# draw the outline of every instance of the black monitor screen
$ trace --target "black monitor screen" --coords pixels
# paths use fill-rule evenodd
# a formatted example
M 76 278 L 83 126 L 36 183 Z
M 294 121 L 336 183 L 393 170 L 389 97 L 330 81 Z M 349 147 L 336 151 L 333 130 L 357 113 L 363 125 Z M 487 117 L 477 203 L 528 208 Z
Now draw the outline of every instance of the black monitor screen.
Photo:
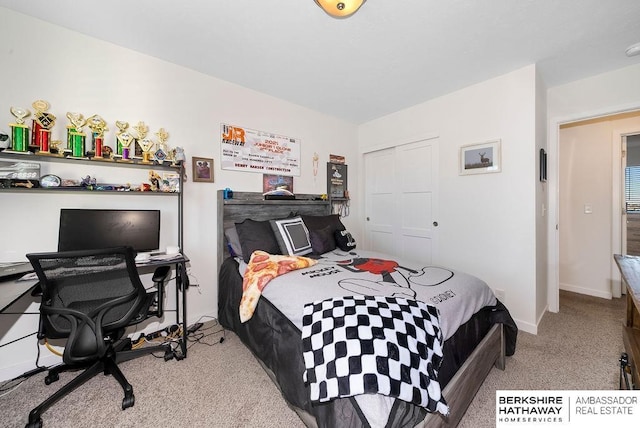
M 60 216 L 58 247 L 58 251 L 69 251 L 91 249 L 108 248 L 122 246 L 130 246 L 138 252 L 152 251 L 159 249 L 160 229 L 160 210 L 120 210 L 98 209 L 61 209 Z

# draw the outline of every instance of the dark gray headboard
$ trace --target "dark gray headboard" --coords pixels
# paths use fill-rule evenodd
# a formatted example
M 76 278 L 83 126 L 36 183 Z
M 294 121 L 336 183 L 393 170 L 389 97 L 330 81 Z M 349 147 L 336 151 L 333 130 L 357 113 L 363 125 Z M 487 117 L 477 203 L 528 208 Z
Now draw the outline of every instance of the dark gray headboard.
M 329 201 L 316 200 L 320 195 L 306 194 L 296 194 L 296 200 L 264 200 L 262 192 L 234 192 L 232 199 L 224 200 L 223 195 L 224 190 L 217 190 L 217 223 L 218 272 L 225 258 L 229 256 L 224 235 L 224 229 L 248 218 L 256 220 L 266 220 L 286 217 L 292 212 L 309 215 L 330 215 L 330 205 Z

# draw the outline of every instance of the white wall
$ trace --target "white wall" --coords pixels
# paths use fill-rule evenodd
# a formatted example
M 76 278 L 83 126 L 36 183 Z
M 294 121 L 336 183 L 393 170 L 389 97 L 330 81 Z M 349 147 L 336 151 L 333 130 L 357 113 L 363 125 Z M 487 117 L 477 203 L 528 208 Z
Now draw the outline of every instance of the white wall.
M 536 251 L 536 161 L 536 69 L 533 65 L 361 125 L 359 129 L 359 140 L 361 153 L 374 148 L 416 140 L 423 136 L 439 135 L 440 166 L 439 171 L 439 251 L 433 262 L 471 273 L 483 279 L 493 288 L 505 291 L 505 303 L 521 329 L 536 332 Z M 492 140 L 502 139 L 502 173 L 466 176 L 458 176 L 459 154 L 460 146 Z
M 114 141 L 115 120 L 128 121 L 131 125 L 143 120 L 150 128 L 150 136 L 163 126 L 170 134 L 169 147 L 183 146 L 187 155 L 189 178 L 191 156 L 214 157 L 215 184 L 186 182 L 185 189 L 184 248 L 191 261 L 192 282 L 201 284 L 189 290 L 188 320 L 192 323 L 203 315 L 217 316 L 216 229 L 215 190 L 228 187 L 238 191 L 262 191 L 262 174 L 220 171 L 220 123 L 226 123 L 301 138 L 302 173 L 294 179 L 294 190 L 299 193 L 326 193 L 326 169 L 324 165 L 331 153 L 345 156 L 352 178 L 358 175 L 357 137 L 356 126 L 338 119 L 126 49 L 107 43 L 4 9 L 0 7 L 0 79 L 3 83 L 0 93 L 0 130 L 9 131 L 7 124 L 13 122 L 9 106 L 31 107 L 33 100 L 44 99 L 51 104 L 51 112 L 58 117 L 52 138 L 64 140 L 67 111 L 81 112 L 86 116 L 98 113 L 110 124 L 105 141 Z M 3 193 L 0 197 L 5 223 L 0 260 L 10 260 L 28 251 L 56 249 L 57 207 L 61 205 L 93 206 L 97 204 L 117 207 L 141 204 L 155 207 L 163 198 L 155 197 L 145 198 L 140 202 L 127 196 L 121 198 L 38 195 L 32 197 Z M 29 338 L 0 349 L 0 380 L 12 377 L 33 367 L 36 354 L 35 339 Z M 3 316 L 0 320 L 0 344 L 36 330 L 37 315 L 21 317 Z M 352 191 L 353 204 L 350 216 L 343 221 L 356 237 L 361 234 L 358 207 L 359 194 Z M 84 166 L 74 169 L 65 165 L 61 173 L 76 179 L 87 174 L 111 177 L 112 171 L 98 171 Z M 319 153 L 321 165 L 316 178 L 312 172 L 313 152 Z M 29 302 L 19 302 L 13 310 L 27 309 Z M 147 181 L 144 173 L 131 179 Z M 175 242 L 174 237 L 166 237 L 166 242 Z M 170 217 L 172 207 L 166 207 Z
M 635 65 L 552 88 L 548 90 L 549 144 L 549 179 L 548 183 L 549 199 L 549 307 L 550 311 L 559 311 L 558 291 L 559 277 L 559 235 L 555 228 L 560 221 L 558 189 L 559 155 L 559 128 L 561 124 L 628 111 L 640 109 L 640 65 Z

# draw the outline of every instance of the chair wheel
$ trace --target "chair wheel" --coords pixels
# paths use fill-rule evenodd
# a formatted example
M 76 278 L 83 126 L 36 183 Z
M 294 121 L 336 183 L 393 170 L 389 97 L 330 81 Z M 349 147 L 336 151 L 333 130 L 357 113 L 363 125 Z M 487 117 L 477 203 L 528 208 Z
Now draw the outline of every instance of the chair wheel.
M 26 424 L 25 428 L 42 428 L 43 423 L 41 418 L 34 422 L 30 422 Z
M 122 404 L 122 410 L 124 410 L 130 407 L 134 406 L 135 402 L 135 397 L 132 393 L 132 395 L 124 398 Z
M 45 385 L 50 385 L 50 384 L 59 380 L 59 374 L 56 372 L 49 372 L 49 373 L 45 378 Z

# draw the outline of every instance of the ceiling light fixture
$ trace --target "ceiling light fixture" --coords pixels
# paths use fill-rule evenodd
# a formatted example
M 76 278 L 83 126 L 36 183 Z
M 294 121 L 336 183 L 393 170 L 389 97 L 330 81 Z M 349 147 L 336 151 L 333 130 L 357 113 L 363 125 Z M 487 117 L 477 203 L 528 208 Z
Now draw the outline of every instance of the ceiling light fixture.
M 350 16 L 354 14 L 362 5 L 366 0 L 344 0 L 340 1 L 332 0 L 314 0 L 326 13 L 335 18 L 345 18 Z
M 628 57 L 630 57 L 635 56 L 640 54 L 640 43 L 636 43 L 628 47 L 625 52 Z

